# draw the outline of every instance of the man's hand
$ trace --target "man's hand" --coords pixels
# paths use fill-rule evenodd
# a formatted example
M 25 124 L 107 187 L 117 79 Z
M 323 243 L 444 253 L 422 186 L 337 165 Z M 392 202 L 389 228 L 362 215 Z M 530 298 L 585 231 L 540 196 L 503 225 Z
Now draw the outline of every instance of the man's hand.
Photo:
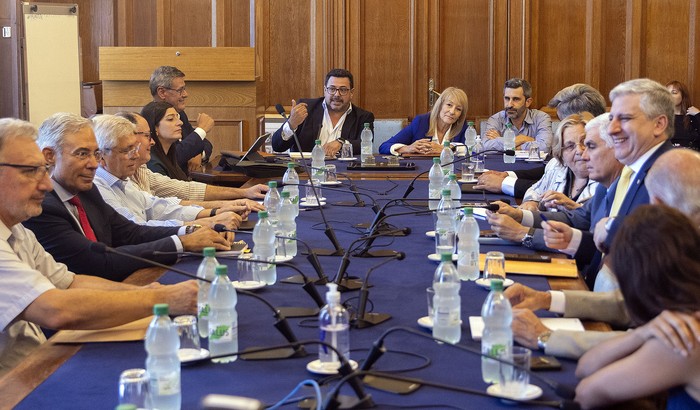
M 218 210 L 216 215 L 212 217 L 201 218 L 196 220 L 195 222 L 202 225 L 213 229 L 215 225 L 220 224 L 224 225 L 228 229 L 237 229 L 242 221 L 242 216 L 236 212 L 228 211 L 224 211 Z
M 539 211 L 539 202 L 535 201 L 525 201 L 518 207 L 522 210 L 525 210 L 533 212 Z
M 544 231 L 544 238 L 546 246 L 553 249 L 566 249 L 569 245 L 573 236 L 573 229 L 564 223 L 557 221 L 544 222 L 544 220 L 541 225 Z
M 257 184 L 253 186 L 245 189 L 245 197 L 251 199 L 264 199 L 265 195 L 269 188 L 267 185 Z
M 657 338 L 668 347 L 681 354 L 685 357 L 700 344 L 700 312 L 696 312 L 691 314 L 665 310 L 655 318 L 635 331 L 645 340 L 652 338 Z
M 488 139 L 493 139 L 498 138 L 501 136 L 499 132 L 495 129 L 490 129 L 486 131 L 485 136 Z
M 163 298 L 162 303 L 167 303 L 169 306 L 169 313 L 172 315 L 183 315 L 196 314 L 197 310 L 197 301 L 198 285 L 196 281 L 191 280 L 175 284 L 158 287 L 155 291 L 160 292 Z
M 256 201 L 248 199 L 240 199 L 236 200 L 228 201 L 230 206 L 235 206 L 247 208 L 248 211 L 256 212 L 261 210 L 265 210 L 264 205 Z
M 200 154 L 196 156 L 191 158 L 187 163 L 189 173 L 190 172 L 201 172 L 202 170 L 202 154 Z
M 516 136 L 515 143 L 516 148 L 520 148 L 522 145 L 526 143 L 535 141 L 535 139 L 531 137 L 521 134 Z
M 199 113 L 197 119 L 197 126 L 202 129 L 208 134 L 214 126 L 215 122 L 210 116 L 205 113 Z
M 547 310 L 550 308 L 551 302 L 551 294 L 548 292 L 538 291 L 518 283 L 516 283 L 504 290 L 504 294 L 509 300 L 513 308 L 522 309 L 528 309 L 533 311 L 542 309 Z
M 594 231 L 594 240 L 596 247 L 602 252 L 607 254 L 608 250 L 605 241 L 606 243 L 608 232 L 605 226 L 607 221 L 611 218 L 606 217 L 600 219 L 596 225 Z
M 488 171 L 483 173 L 479 176 L 477 184 L 473 187 L 476 189 L 484 190 L 495 193 L 502 193 L 502 184 L 503 180 L 509 175 L 504 172 Z
M 491 226 L 491 229 L 501 238 L 516 242 L 520 242 L 530 229 L 525 227 L 506 215 L 497 213 L 487 212 L 487 218 L 488 222 Z
M 510 217 L 517 222 L 520 223 L 522 222 L 523 213 L 520 209 L 512 207 L 512 206 L 501 201 L 493 201 L 492 204 L 497 204 L 499 207 L 497 213 L 509 216 Z
M 215 231 L 207 227 L 202 227 L 193 233 L 185 235 L 179 237 L 181 241 L 185 251 L 200 252 L 206 247 L 214 247 L 218 250 L 226 251 L 231 250 L 230 241 Z
M 551 209 L 557 209 L 560 211 L 568 210 L 572 210 L 582 206 L 583 205 L 574 201 L 570 198 L 564 194 L 560 192 L 550 190 L 545 192 L 541 200 L 545 207 Z
M 538 349 L 537 339 L 540 334 L 550 330 L 542 324 L 541 320 L 529 309 L 513 309 L 513 315 L 512 328 L 514 340 L 520 344 L 531 349 Z
M 337 140 L 335 140 L 327 143 L 322 146 L 327 157 L 335 157 L 338 153 L 340 150 L 342 146 L 341 142 Z
M 295 100 L 292 100 L 292 106 L 289 117 L 288 122 L 291 129 L 294 130 L 307 118 L 308 114 L 308 108 L 306 103 L 301 103 L 297 104 Z

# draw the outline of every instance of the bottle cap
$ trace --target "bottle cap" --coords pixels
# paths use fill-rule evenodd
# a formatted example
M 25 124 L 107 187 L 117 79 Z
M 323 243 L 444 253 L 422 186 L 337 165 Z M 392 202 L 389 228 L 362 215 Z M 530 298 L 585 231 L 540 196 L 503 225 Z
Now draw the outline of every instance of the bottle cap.
M 287 164 L 287 168 L 289 169 L 293 169 L 295 167 L 295 163 L 293 162 L 288 162 Z
M 227 273 L 228 267 L 225 265 L 217 265 L 215 269 L 215 272 L 216 276 L 227 276 L 228 271 Z
M 443 142 L 443 146 L 445 147 L 449 147 L 450 143 L 450 141 L 446 140 L 444 141 Z
M 115 407 L 115 410 L 137 410 L 137 406 L 133 404 L 120 404 Z
M 167 304 L 155 304 L 153 308 L 153 311 L 154 315 L 159 316 L 164 316 L 168 315 L 169 311 L 169 305 Z
M 433 163 L 435 164 L 439 164 L 440 162 L 440 158 L 438 157 L 433 157 Z
M 442 196 L 451 196 L 451 189 L 443 189 L 442 192 Z
M 288 191 L 284 191 L 281 193 L 281 197 L 284 198 L 289 198 L 290 196 L 290 192 Z
M 441 256 L 441 262 L 452 262 L 452 253 L 442 253 Z
M 456 179 L 457 179 L 455 174 L 450 174 L 449 176 L 449 180 L 452 181 L 456 181 Z
M 474 124 L 474 121 L 468 121 L 468 126 L 474 126 L 475 122 Z
M 364 128 L 369 128 L 370 124 L 371 123 L 366 123 L 368 122 L 364 123 Z
M 268 187 L 271 188 L 277 188 L 277 181 L 269 181 L 268 183 Z
M 490 289 L 493 291 L 503 291 L 503 281 L 500 279 L 491 279 L 490 282 Z
M 203 256 L 206 257 L 214 257 L 216 252 L 216 249 L 213 247 L 205 247 L 203 250 Z
M 258 218 L 267 218 L 268 216 L 268 212 L 266 211 L 258 211 Z
M 321 141 L 322 140 L 319 139 L 315 140 L 315 145 L 321 145 Z
M 466 207 L 465 206 L 464 211 L 465 216 L 472 216 L 473 214 L 473 208 L 471 207 Z
M 334 283 L 327 283 L 328 290 L 326 294 L 326 299 L 328 303 L 338 303 L 340 300 L 340 292 L 338 292 L 337 287 L 338 285 Z

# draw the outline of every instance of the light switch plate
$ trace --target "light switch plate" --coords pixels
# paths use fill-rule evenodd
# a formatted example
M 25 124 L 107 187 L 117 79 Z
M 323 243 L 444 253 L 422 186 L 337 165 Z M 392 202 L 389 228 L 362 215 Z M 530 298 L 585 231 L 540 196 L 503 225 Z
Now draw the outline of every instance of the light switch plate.
M 2 29 L 2 37 L 5 38 L 10 38 L 11 36 L 11 27 L 7 26 L 3 26 Z

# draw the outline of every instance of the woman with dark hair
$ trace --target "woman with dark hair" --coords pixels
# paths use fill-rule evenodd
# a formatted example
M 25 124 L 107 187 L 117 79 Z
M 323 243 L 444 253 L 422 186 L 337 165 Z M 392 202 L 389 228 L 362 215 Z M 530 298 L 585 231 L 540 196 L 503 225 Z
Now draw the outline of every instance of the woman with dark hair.
M 182 137 L 182 122 L 178 113 L 174 107 L 168 103 L 164 102 L 151 102 L 142 109 L 141 114 L 147 121 L 150 127 L 151 137 L 155 143 L 151 150 L 151 159 L 146 165 L 151 171 L 163 174 L 173 179 L 188 180 L 188 177 L 182 169 L 177 165 L 176 150 L 176 145 Z
M 697 312 L 700 308 L 700 233 L 690 220 L 681 212 L 663 205 L 646 205 L 638 208 L 627 217 L 615 237 L 610 253 L 611 268 L 616 273 L 630 318 L 639 324 L 646 324 L 597 346 L 586 353 L 579 362 L 576 375 L 584 378 L 576 389 L 576 400 L 585 408 L 597 407 L 647 396 L 672 389 L 667 408 L 700 408 L 700 349 L 696 348 L 682 353 L 675 351 L 653 335 L 649 322 L 666 310 L 688 313 Z
M 409 154 L 428 154 L 439 155 L 443 147 L 443 141 L 464 143 L 466 127 L 465 123 L 468 106 L 468 99 L 466 94 L 463 90 L 453 87 L 448 87 L 442 93 L 429 113 L 422 114 L 415 117 L 409 126 L 403 129 L 387 141 L 380 145 L 379 150 L 380 154 L 392 154 L 396 155 Z
M 679 81 L 673 80 L 666 84 L 667 89 L 671 92 L 674 105 L 675 120 L 674 127 L 674 135 L 671 140 L 672 143 L 681 146 L 691 148 L 695 150 L 700 150 L 700 118 L 696 117 L 700 110 L 691 105 L 690 94 L 687 86 Z

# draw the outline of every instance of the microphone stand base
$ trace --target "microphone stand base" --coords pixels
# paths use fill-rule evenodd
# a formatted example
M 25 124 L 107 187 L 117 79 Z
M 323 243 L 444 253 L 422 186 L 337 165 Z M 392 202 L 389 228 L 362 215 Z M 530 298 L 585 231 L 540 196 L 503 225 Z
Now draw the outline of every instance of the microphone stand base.
M 267 351 L 251 353 L 245 353 L 245 351 L 238 356 L 243 360 L 277 360 L 290 358 L 297 357 L 304 357 L 308 355 L 306 351 L 302 349 L 296 350 L 292 348 L 282 348 L 278 349 Z M 251 350 L 256 349 L 256 347 L 252 347 Z
M 320 311 L 318 308 L 294 307 L 278 307 L 278 311 L 286 318 L 304 317 L 314 317 L 318 315 Z
M 344 278 L 339 282 L 337 290 L 340 292 L 352 291 L 361 289 L 363 284 L 362 280 L 356 279 L 348 279 Z M 372 285 L 368 286 L 371 287 Z
M 410 382 L 386 378 L 374 375 L 366 375 L 362 380 L 365 385 L 375 389 L 397 394 L 409 394 L 419 389 L 423 385 L 416 382 Z
M 316 255 L 321 256 L 343 256 L 344 252 L 343 248 L 338 250 L 332 249 L 313 249 L 313 251 Z
M 292 276 L 291 276 L 281 280 L 280 282 L 290 284 L 304 284 L 305 282 L 304 277 L 300 275 L 294 275 Z M 327 278 L 320 278 L 313 281 L 314 285 L 324 285 L 329 282 Z
M 363 202 L 343 201 L 338 201 L 340 202 L 335 202 L 331 204 L 335 206 L 354 207 L 365 207 L 365 203 Z
M 371 327 L 389 320 L 392 316 L 388 314 L 384 313 L 378 313 L 372 312 L 365 314 L 364 318 L 358 318 L 355 323 L 353 327 L 360 329 L 364 328 Z
M 392 257 L 396 256 L 399 252 L 392 250 L 384 249 L 382 250 L 378 250 L 362 252 L 353 255 L 353 256 L 367 258 L 379 258 Z
M 340 395 L 333 402 L 328 405 L 327 409 L 367 409 L 376 407 L 376 404 L 372 401 L 371 395 L 367 395 L 364 399 L 361 400 L 355 397 Z M 314 409 L 317 407 L 316 403 L 316 399 L 311 398 L 300 401 L 297 405 L 298 408 L 307 409 Z
M 380 234 L 384 236 L 389 236 L 400 237 L 407 236 L 407 233 L 404 231 L 400 231 L 396 229 L 392 229 L 392 228 L 385 224 L 381 224 L 376 230 L 376 234 Z M 363 229 L 367 229 L 371 226 L 371 222 L 367 223 L 361 223 L 353 225 L 356 228 Z

